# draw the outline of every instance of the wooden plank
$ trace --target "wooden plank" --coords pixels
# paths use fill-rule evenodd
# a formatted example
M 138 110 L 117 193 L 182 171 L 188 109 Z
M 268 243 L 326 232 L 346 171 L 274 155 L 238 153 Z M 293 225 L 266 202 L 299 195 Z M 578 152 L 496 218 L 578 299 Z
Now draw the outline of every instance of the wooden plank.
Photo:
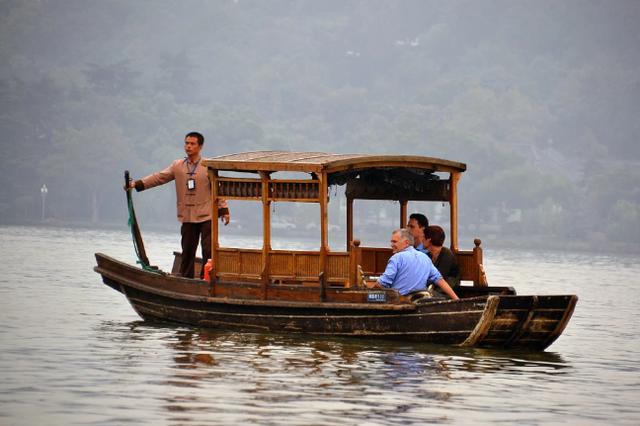
M 482 264 L 483 258 L 483 252 L 481 246 L 481 239 L 475 239 L 474 244 L 475 246 L 473 250 L 467 251 L 458 250 L 454 252 L 460 269 L 461 281 L 472 281 L 476 287 L 484 287 L 488 286 L 487 281 Z
M 270 228 L 271 230 L 270 213 L 270 201 L 268 196 L 269 180 L 269 173 L 264 172 L 260 172 L 262 187 L 263 226 L 263 235 L 262 258 L 262 266 L 261 275 L 263 287 L 263 299 L 267 299 L 267 287 L 269 280 L 269 261 L 270 263 L 269 254 L 271 249 Z
M 578 300 L 578 296 L 572 295 L 568 297 L 569 299 L 562 319 L 558 322 L 557 326 L 554 331 L 550 333 L 547 339 L 542 343 L 541 348 L 543 349 L 547 347 L 553 343 L 562 333 L 566 327 L 573 313 Z
M 407 223 L 407 219 L 408 211 L 407 213 L 408 204 L 408 200 L 404 199 L 400 201 L 400 221 L 399 219 L 400 228 L 406 228 Z
M 358 268 L 361 268 L 361 261 L 360 240 L 355 240 L 350 242 L 349 255 L 349 287 L 353 287 L 355 288 L 360 286 Z
M 518 340 L 528 328 L 534 315 L 536 308 L 538 305 L 538 297 L 534 295 L 531 298 L 531 304 L 529 308 L 529 311 L 524 319 L 521 320 L 513 330 L 511 335 L 504 343 L 506 347 L 510 346 L 513 342 Z
M 486 336 L 490 328 L 492 322 L 496 314 L 500 300 L 500 296 L 488 296 L 486 303 L 485 308 L 481 317 L 473 331 L 469 335 L 459 346 L 468 346 L 470 347 L 478 345 Z
M 211 229 L 212 227 L 211 244 L 212 266 L 210 273 L 210 284 L 211 282 L 210 290 L 211 296 L 215 296 L 216 287 L 215 283 L 217 280 L 217 271 L 219 267 L 219 233 L 218 210 L 218 184 L 217 180 L 218 176 L 218 172 L 210 169 L 208 171 L 211 188 L 212 204 Z M 203 259 L 203 263 L 207 263 L 207 259 Z
M 460 277 L 461 281 L 470 281 L 475 282 L 478 275 L 477 264 L 474 259 L 473 252 L 469 251 L 459 251 L 455 253 L 456 259 L 458 263 L 460 271 Z
M 227 199 L 241 199 L 260 200 L 262 196 L 262 184 L 260 179 L 250 178 L 219 178 L 217 187 L 220 195 Z
M 315 279 L 323 272 L 322 268 L 322 255 L 318 253 L 311 253 L 307 254 L 303 253 L 298 253 L 294 252 L 295 272 L 294 272 L 296 276 L 305 277 L 314 277 Z
M 383 273 L 386 267 L 388 261 L 392 254 L 392 250 L 390 248 L 370 247 L 360 247 L 361 253 L 361 264 L 363 271 L 366 275 L 379 275 Z
M 457 197 L 458 193 L 457 186 L 462 173 L 457 172 L 452 172 L 450 175 L 449 202 L 450 208 L 450 248 L 455 254 L 458 250 L 458 204 Z
M 466 164 L 437 158 L 419 156 L 395 155 L 332 154 L 316 152 L 257 151 L 225 155 L 217 157 L 204 159 L 203 163 L 206 167 L 219 170 L 238 171 L 298 171 L 319 173 L 325 171 L 331 173 L 346 170 L 354 170 L 373 167 L 377 168 L 386 167 L 406 167 L 420 169 L 426 169 L 446 172 L 457 171 L 461 172 L 466 170 Z
M 353 230 L 353 205 L 354 199 L 350 197 L 347 197 L 346 226 L 347 227 L 346 234 L 346 244 L 347 250 L 350 250 L 352 242 L 354 241 Z
M 479 287 L 488 285 L 486 277 L 484 273 L 484 269 L 482 265 L 483 261 L 483 251 L 481 247 L 481 240 L 477 238 L 474 241 L 473 256 L 474 262 L 477 268 L 476 273 L 477 274 L 474 280 L 474 285 Z
M 287 180 L 270 180 L 269 198 L 274 201 L 286 201 L 309 202 L 321 202 L 320 191 L 320 181 L 316 179 L 306 180 L 296 180 L 291 179 Z
M 289 277 L 294 278 L 296 277 L 295 258 L 295 253 L 269 252 L 270 275 L 271 279 L 275 276 L 285 276 Z
M 326 269 L 327 275 L 327 281 L 334 282 L 340 282 L 346 286 L 348 285 L 349 275 L 349 253 L 328 253 Z
M 320 183 L 320 224 L 321 238 L 319 267 L 320 267 L 319 275 L 321 278 L 320 282 L 322 287 L 321 294 L 323 300 L 326 293 L 327 261 L 327 254 L 329 250 L 328 235 L 328 182 L 326 173 L 322 173 L 319 177 Z
M 354 160 L 336 161 L 327 164 L 324 170 L 332 173 L 347 170 L 354 170 L 370 168 L 403 168 L 426 169 L 442 172 L 449 172 L 462 171 L 466 170 L 466 165 L 446 160 L 425 157 L 409 156 L 366 156 Z

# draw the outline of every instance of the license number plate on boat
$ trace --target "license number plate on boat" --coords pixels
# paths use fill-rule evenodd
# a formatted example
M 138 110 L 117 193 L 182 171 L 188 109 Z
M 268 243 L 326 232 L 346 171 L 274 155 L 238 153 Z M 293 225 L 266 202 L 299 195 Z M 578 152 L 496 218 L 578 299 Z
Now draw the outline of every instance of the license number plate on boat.
M 387 301 L 385 292 L 369 292 L 367 295 L 367 302 L 385 302 Z

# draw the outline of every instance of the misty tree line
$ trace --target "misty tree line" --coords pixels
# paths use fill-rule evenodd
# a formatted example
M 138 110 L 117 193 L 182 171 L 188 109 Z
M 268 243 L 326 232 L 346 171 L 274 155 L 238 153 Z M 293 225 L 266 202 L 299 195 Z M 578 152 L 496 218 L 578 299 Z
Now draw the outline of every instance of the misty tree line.
M 502 234 L 632 242 L 640 241 L 640 163 L 639 120 L 640 78 L 637 25 L 640 9 L 635 1 L 601 2 L 349 1 L 308 2 L 190 1 L 136 2 L 130 1 L 0 2 L 0 42 L 1 154 L 0 217 L 7 222 L 40 220 L 41 185 L 48 185 L 46 219 L 64 222 L 113 222 L 123 220 L 122 171 L 127 167 L 136 177 L 164 167 L 182 154 L 182 135 L 195 128 L 206 135 L 205 156 L 253 150 L 296 150 L 423 155 L 467 162 L 468 170 L 461 183 L 461 223 L 493 226 Z M 172 188 L 145 193 L 140 215 L 149 223 L 174 221 Z

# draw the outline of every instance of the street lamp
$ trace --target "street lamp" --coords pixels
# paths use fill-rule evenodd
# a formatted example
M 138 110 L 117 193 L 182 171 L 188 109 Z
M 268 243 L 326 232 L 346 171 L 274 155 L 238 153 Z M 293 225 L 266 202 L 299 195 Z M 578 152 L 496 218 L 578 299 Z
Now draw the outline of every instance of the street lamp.
M 41 220 L 44 221 L 45 217 L 45 201 L 48 190 L 45 183 L 43 185 L 40 190 L 41 191 L 42 203 L 42 209 Z

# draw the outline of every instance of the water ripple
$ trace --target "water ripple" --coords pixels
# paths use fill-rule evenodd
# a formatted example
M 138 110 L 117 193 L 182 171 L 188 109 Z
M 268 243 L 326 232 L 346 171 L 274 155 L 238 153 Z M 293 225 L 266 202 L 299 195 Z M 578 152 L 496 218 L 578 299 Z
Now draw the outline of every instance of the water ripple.
M 0 424 L 167 424 L 186 425 L 247 423 L 269 425 L 327 424 L 350 425 L 497 423 L 513 424 L 600 423 L 637 424 L 640 414 L 637 401 L 640 396 L 638 327 L 640 316 L 634 304 L 640 297 L 637 262 L 604 255 L 510 251 L 484 252 L 491 284 L 515 286 L 519 293 L 577 293 L 580 298 L 574 317 L 563 335 L 547 352 L 539 353 L 461 348 L 379 341 L 334 338 L 319 340 L 302 336 L 221 332 L 140 321 L 123 296 L 104 286 L 93 270 L 93 251 L 102 251 L 133 263 L 130 237 L 126 232 L 6 227 L 0 230 L 0 248 L 4 261 L 0 277 Z M 150 233 L 153 257 L 165 269 L 171 266 L 171 253 L 179 242 L 174 234 Z M 37 253 L 38 269 L 26 264 Z

